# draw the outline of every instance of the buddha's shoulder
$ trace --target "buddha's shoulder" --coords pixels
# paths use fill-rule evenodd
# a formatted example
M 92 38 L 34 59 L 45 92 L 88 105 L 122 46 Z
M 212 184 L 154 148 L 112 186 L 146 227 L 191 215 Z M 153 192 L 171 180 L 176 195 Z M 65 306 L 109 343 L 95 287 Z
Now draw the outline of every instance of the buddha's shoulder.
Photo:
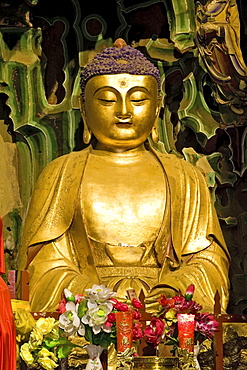
M 72 163 L 77 164 L 86 159 L 88 155 L 89 151 L 87 148 L 85 149 L 80 151 L 72 152 L 69 153 L 58 157 L 50 162 L 45 168 L 45 170 L 50 170 L 59 169 L 64 166 L 74 164 Z
M 77 173 L 83 166 L 86 161 L 86 159 L 88 155 L 88 149 L 85 149 L 80 151 L 74 152 L 60 156 L 50 162 L 43 170 L 40 176 L 39 177 L 39 181 L 42 181 L 49 178 L 53 179 L 57 177 L 61 177 L 64 173 L 67 173 L 67 177 L 70 174 Z
M 171 170 L 175 176 L 179 172 L 183 171 L 188 172 L 198 172 L 198 169 L 193 165 L 184 159 L 177 156 L 178 155 L 172 154 L 168 154 L 156 151 L 155 150 L 155 154 L 163 165 L 166 170 L 171 169 Z M 173 171 L 176 169 L 178 172 Z

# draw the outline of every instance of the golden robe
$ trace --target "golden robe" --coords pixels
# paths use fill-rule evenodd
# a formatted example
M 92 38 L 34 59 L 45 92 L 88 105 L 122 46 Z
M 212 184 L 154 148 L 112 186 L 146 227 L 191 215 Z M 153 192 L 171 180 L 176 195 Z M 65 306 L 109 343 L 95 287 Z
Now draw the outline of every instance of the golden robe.
M 71 153 L 56 159 L 45 168 L 38 181 L 34 191 L 24 228 L 22 246 L 21 269 L 25 268 L 26 262 L 25 254 L 28 249 L 28 268 L 30 272 L 30 296 L 32 311 L 48 311 L 55 310 L 65 287 L 76 293 L 82 293 L 85 288 L 91 287 L 93 283 L 102 283 L 117 291 L 118 295 L 123 297 L 127 288 L 134 287 L 138 293 L 142 287 L 146 296 L 161 287 L 164 294 L 181 290 L 183 293 L 192 282 L 196 288 L 194 298 L 206 309 L 212 311 L 216 289 L 220 294 L 223 311 L 227 308 L 229 283 L 228 279 L 229 257 L 217 218 L 206 183 L 202 175 L 195 167 L 173 155 L 167 155 L 151 150 L 163 170 L 166 181 L 166 204 L 162 224 L 156 239 L 138 246 L 143 251 L 138 263 L 116 263 L 111 253 L 125 253 L 124 246 L 110 246 L 92 239 L 87 235 L 81 202 L 83 195 L 83 175 L 92 149 L 90 147 L 82 151 Z

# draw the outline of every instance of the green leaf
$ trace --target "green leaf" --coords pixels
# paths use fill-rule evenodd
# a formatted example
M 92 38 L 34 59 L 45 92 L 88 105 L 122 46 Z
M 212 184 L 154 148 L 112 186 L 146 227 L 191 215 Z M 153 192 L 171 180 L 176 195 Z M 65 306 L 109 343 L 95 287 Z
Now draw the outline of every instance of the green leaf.
M 178 340 L 175 338 L 171 337 L 167 335 L 167 338 L 169 338 L 169 341 L 165 344 L 172 345 L 178 345 Z
M 54 340 L 49 338 L 45 338 L 44 341 L 47 347 L 50 348 L 59 347 L 57 346 L 64 345 L 70 343 L 72 343 L 65 337 L 60 337 L 56 340 Z
M 79 303 L 77 314 L 80 319 L 84 316 L 88 308 L 87 305 L 87 301 L 88 300 L 84 299 Z
M 85 338 L 88 342 L 93 343 L 93 335 L 91 327 L 89 325 L 85 325 Z
M 58 358 L 67 358 L 71 352 L 74 347 L 75 346 L 71 343 L 70 345 L 66 345 L 59 348 L 58 351 Z

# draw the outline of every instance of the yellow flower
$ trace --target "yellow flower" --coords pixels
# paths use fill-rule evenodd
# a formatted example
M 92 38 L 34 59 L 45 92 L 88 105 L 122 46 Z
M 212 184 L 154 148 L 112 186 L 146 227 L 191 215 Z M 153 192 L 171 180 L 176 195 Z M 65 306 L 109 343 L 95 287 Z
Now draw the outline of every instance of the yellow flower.
M 36 327 L 41 331 L 43 335 L 46 335 L 52 331 L 56 323 L 55 324 L 55 319 L 50 317 L 46 317 L 48 318 L 39 318 L 37 322 L 36 323 Z
M 48 370 L 52 370 L 58 366 L 58 364 L 57 364 L 49 357 L 41 357 L 37 360 L 38 362 L 44 369 Z
M 47 348 L 43 347 L 38 353 L 38 356 L 41 357 L 45 357 L 50 356 L 50 352 L 51 353 Z
M 47 348 L 43 347 L 38 353 L 38 356 L 41 357 L 45 358 L 46 357 L 51 357 L 53 361 L 54 360 L 56 363 L 57 359 L 57 358 L 54 353 L 49 351 Z
M 25 343 L 21 346 L 20 355 L 27 365 L 32 365 L 34 363 L 34 359 L 30 351 L 30 349 L 28 343 Z
M 35 326 L 31 333 L 29 339 L 29 346 L 31 350 L 34 349 L 36 349 L 42 343 L 43 339 L 43 335 L 41 331 L 36 327 Z
M 170 320 L 174 322 L 177 322 L 176 314 L 177 314 L 175 310 L 171 309 L 165 314 L 165 318 L 168 320 Z
M 36 322 L 31 313 L 21 308 L 17 308 L 14 313 L 14 315 L 16 330 L 17 334 L 21 334 L 21 335 L 25 334 L 30 333 L 35 325 Z
M 57 340 L 59 337 L 59 326 L 58 328 L 59 321 L 57 321 L 54 326 L 54 327 L 51 332 L 50 332 L 48 336 L 50 336 L 48 337 L 54 340 Z

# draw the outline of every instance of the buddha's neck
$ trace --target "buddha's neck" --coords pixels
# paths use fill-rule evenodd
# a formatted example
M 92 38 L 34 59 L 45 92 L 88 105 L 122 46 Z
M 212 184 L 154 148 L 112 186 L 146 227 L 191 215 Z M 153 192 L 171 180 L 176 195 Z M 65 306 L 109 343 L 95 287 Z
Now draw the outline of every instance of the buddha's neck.
M 143 156 L 148 155 L 150 155 L 148 151 L 143 144 L 141 146 L 129 150 L 121 151 L 110 150 L 110 149 L 104 146 L 97 143 L 95 149 L 92 149 L 91 152 L 96 155 L 107 158 L 111 161 L 120 163 L 122 162 L 126 164 L 130 161 L 131 162 L 135 162 L 141 160 L 143 160 Z

